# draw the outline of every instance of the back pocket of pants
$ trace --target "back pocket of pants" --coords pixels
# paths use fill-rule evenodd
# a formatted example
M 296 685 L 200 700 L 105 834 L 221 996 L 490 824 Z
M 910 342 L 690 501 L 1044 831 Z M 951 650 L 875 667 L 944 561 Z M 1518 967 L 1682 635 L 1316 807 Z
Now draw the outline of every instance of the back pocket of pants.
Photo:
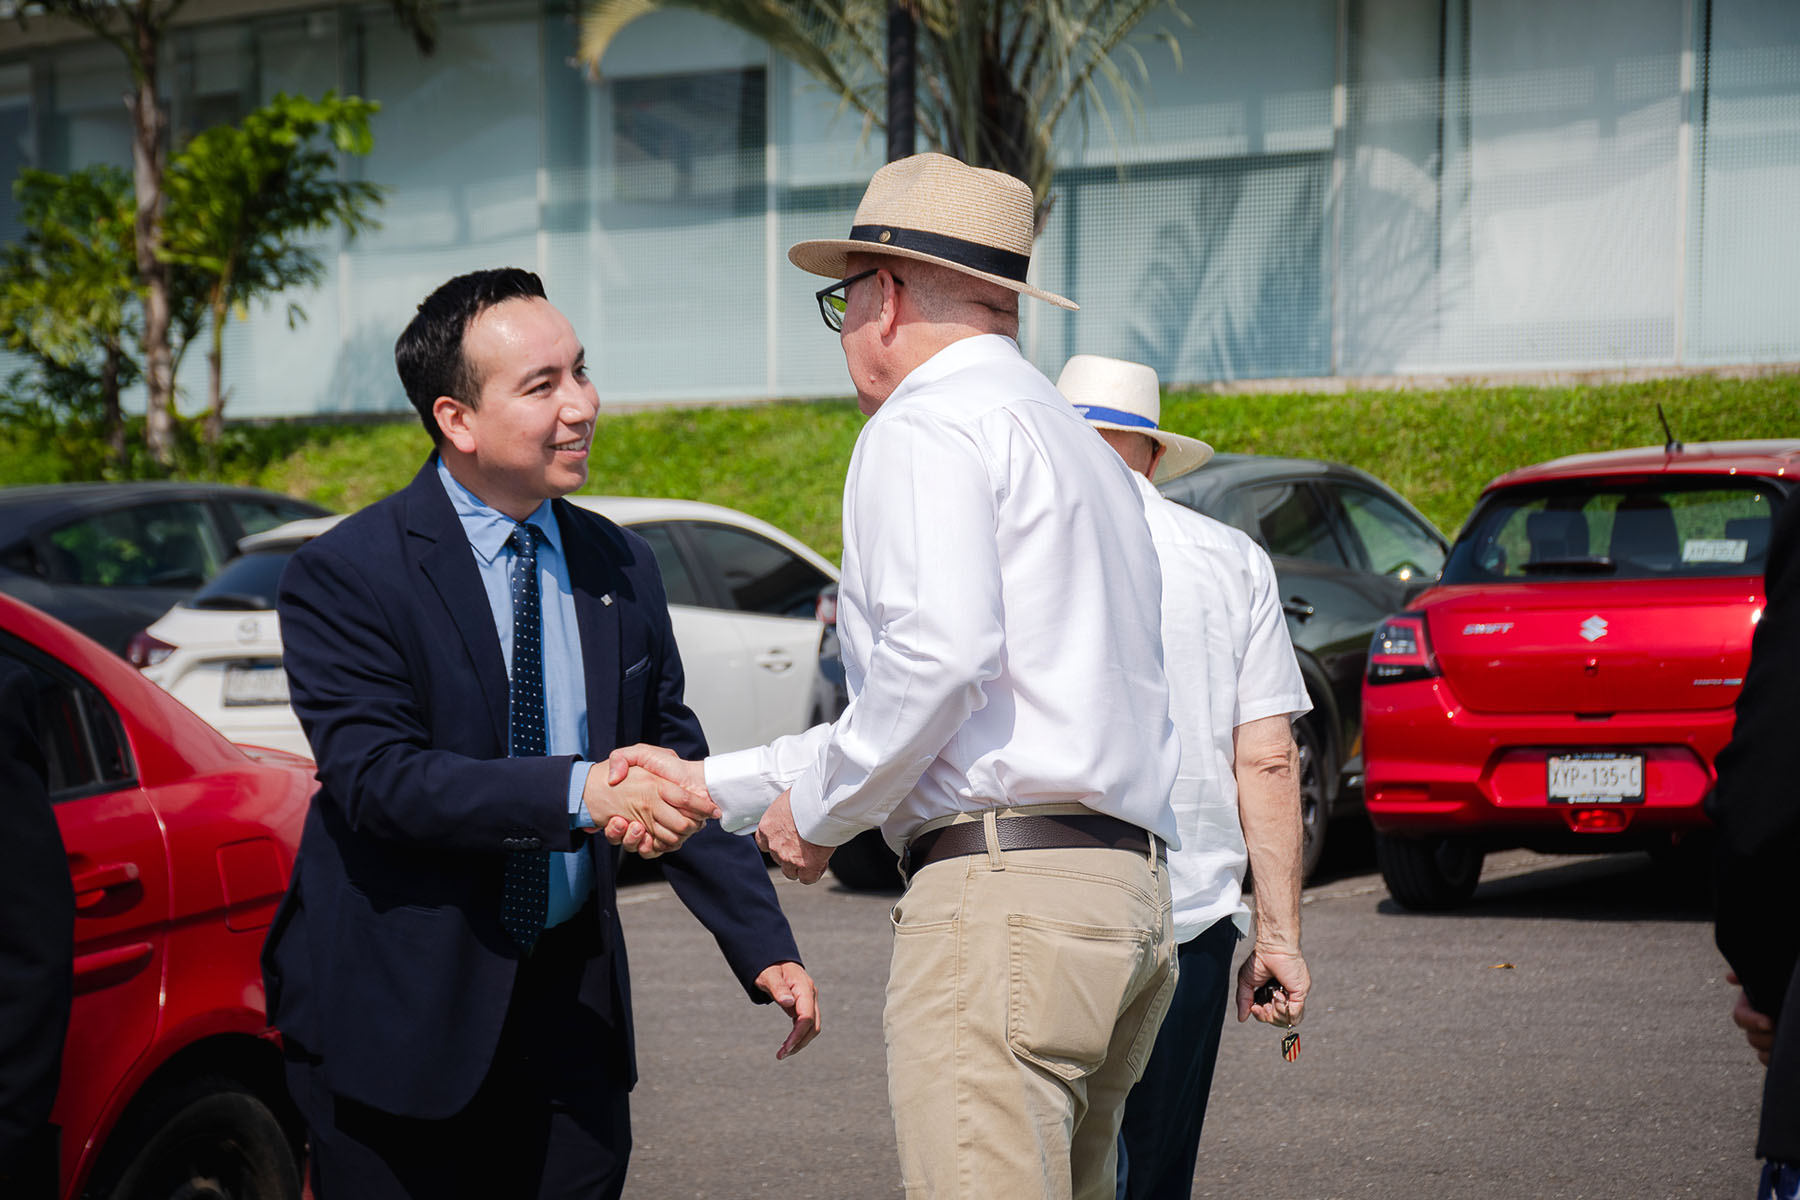
M 1008 918 L 1009 974 L 1008 1043 L 1015 1054 L 1071 1082 L 1090 1074 L 1103 1065 L 1119 1017 L 1149 959 L 1153 936 L 1144 929 L 1093 926 L 1010 913 Z

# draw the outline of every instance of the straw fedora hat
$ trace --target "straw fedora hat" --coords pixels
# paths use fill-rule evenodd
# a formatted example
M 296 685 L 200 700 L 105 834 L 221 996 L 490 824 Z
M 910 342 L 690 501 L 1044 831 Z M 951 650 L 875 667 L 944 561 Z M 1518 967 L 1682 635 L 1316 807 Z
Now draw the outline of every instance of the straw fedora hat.
M 1078 304 L 1026 283 L 1033 239 L 1035 199 L 1028 184 L 999 171 L 973 167 L 944 154 L 924 153 L 897 160 L 876 171 L 858 207 L 848 239 L 803 241 L 787 252 L 791 262 L 806 271 L 832 279 L 847 276 L 846 257 L 850 252 L 887 254 L 938 264 L 1074 311 Z
M 1095 428 L 1139 433 L 1151 438 L 1166 448 L 1154 477 L 1158 483 L 1181 476 L 1205 464 L 1214 455 L 1213 447 L 1200 440 L 1160 429 L 1160 388 L 1156 370 L 1146 365 L 1096 355 L 1080 354 L 1067 361 L 1057 382 L 1058 389 Z

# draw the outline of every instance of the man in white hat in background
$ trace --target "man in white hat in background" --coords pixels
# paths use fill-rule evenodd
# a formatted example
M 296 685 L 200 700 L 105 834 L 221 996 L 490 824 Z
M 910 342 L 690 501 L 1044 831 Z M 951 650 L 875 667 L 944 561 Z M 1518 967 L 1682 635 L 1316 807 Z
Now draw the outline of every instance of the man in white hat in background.
M 1074 309 L 1075 304 L 1027 284 L 1034 196 L 1022 181 L 931 153 L 889 164 L 874 175 L 847 240 L 802 242 L 789 251 L 795 265 L 836 281 L 817 293 L 824 322 L 838 334 L 866 423 L 848 469 L 844 499 L 844 566 L 837 613 L 851 701 L 838 720 L 768 746 L 687 764 L 647 747 L 614 755 L 710 793 L 728 829 L 759 823 L 757 838 L 790 878 L 817 880 L 835 846 L 876 825 L 901 855 L 908 888 L 893 912 L 895 938 L 884 1018 L 890 1094 L 906 1196 L 1036 1200 L 1111 1200 L 1120 1111 L 1145 1062 L 1175 982 L 1166 845 L 1176 834 L 1169 801 L 1179 758 L 1160 650 L 1157 558 L 1128 472 L 1016 346 L 1020 294 Z M 609 837 L 638 837 L 619 823 Z
M 1311 981 L 1300 951 L 1301 818 L 1296 749 L 1290 722 L 1311 708 L 1285 623 L 1269 555 L 1244 533 L 1163 497 L 1154 485 L 1203 466 L 1214 452 L 1205 442 L 1160 429 L 1160 381 L 1149 366 L 1093 355 L 1077 355 L 1065 365 L 1057 386 L 1133 472 L 1162 571 L 1162 636 L 1173 718 L 1182 742 L 1182 762 L 1173 798 L 1181 846 L 1169 856 L 1180 981 L 1148 1066 L 1128 1100 L 1122 1128 L 1118 1200 L 1185 1199 L 1191 1194 L 1197 1151 L 1230 991 L 1230 967 L 1236 944 L 1251 922 L 1241 893 L 1247 863 L 1255 870 L 1255 945 L 1237 976 L 1237 1015 L 1291 1027 L 1300 1022 Z M 1270 999 L 1256 1003 L 1255 989 L 1273 980 Z

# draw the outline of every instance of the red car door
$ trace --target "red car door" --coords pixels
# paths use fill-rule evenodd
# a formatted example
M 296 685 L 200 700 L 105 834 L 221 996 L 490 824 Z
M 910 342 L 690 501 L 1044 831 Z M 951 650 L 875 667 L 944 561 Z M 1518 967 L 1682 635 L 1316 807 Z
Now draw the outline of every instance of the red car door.
M 63 1129 L 62 1158 L 65 1170 L 82 1158 L 109 1107 L 124 1098 L 113 1095 L 151 1043 L 159 1016 L 169 902 L 168 870 L 162 829 L 136 779 L 134 764 L 117 715 L 96 688 L 58 661 L 5 638 L 0 649 L 30 666 L 38 688 L 39 720 L 53 800 L 75 892 L 73 1001 L 60 1087 L 52 1119 Z

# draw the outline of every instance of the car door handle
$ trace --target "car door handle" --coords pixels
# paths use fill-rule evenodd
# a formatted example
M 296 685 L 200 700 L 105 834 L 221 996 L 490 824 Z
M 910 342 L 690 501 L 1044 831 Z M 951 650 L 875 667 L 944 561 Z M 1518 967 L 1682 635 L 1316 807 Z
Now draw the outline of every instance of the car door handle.
M 782 650 L 770 650 L 756 657 L 755 662 L 762 668 L 775 674 L 781 674 L 791 669 L 794 665 L 791 657 Z
M 85 870 L 71 876 L 77 910 L 91 909 L 102 903 L 109 893 L 139 883 L 140 873 L 137 863 L 124 862 L 104 864 Z
M 1295 617 L 1297 620 L 1304 621 L 1315 615 L 1315 608 L 1301 597 L 1293 596 L 1282 602 L 1282 609 L 1287 615 Z

